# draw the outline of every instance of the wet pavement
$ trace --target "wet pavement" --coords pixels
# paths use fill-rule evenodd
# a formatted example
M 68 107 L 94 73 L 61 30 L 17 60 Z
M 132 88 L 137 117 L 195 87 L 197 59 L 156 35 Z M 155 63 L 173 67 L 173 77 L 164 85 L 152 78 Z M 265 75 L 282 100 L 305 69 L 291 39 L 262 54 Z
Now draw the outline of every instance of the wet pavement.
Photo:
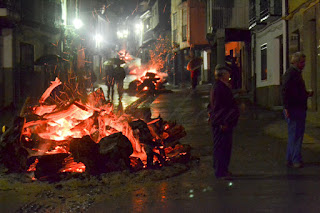
M 303 146 L 303 156 L 306 167 L 299 169 L 288 169 L 285 164 L 286 136 L 286 126 L 280 112 L 269 111 L 253 105 L 245 98 L 240 98 L 241 113 L 239 125 L 235 128 L 233 150 L 231 159 L 230 170 L 234 175 L 233 180 L 229 181 L 215 179 L 212 165 L 212 142 L 210 128 L 207 121 L 207 108 L 210 85 L 200 85 L 196 93 L 192 93 L 189 88 L 176 88 L 168 86 L 173 92 L 158 95 L 151 105 L 152 117 L 160 116 L 165 120 L 175 121 L 185 127 L 187 136 L 180 140 L 182 144 L 191 144 L 193 161 L 185 172 L 157 180 L 137 183 L 134 189 L 111 195 L 100 194 L 99 199 L 93 200 L 89 207 L 82 211 L 89 212 L 320 212 L 320 149 L 317 124 L 307 124 L 307 141 Z M 13 204 L 4 196 L 7 192 L 0 190 L 0 212 L 10 212 L 8 206 Z M 124 108 L 137 98 L 126 93 L 121 101 Z M 119 101 L 115 96 L 114 104 L 118 107 Z M 126 187 L 127 183 L 123 182 L 121 187 Z M 57 209 L 53 212 L 66 212 Z M 166 171 L 161 169 L 159 174 Z M 105 86 L 101 85 L 105 91 Z
M 214 176 L 212 165 L 212 142 L 210 128 L 207 122 L 207 108 L 210 85 L 201 85 L 194 94 L 188 89 L 173 89 L 173 93 L 159 95 L 151 105 L 153 117 L 160 116 L 166 120 L 174 120 L 185 127 L 187 135 L 180 143 L 189 144 L 193 147 L 192 155 L 199 158 L 199 163 L 191 167 L 189 171 L 179 176 L 156 182 L 150 186 L 144 186 L 130 194 L 126 194 L 116 199 L 108 199 L 97 202 L 88 210 L 92 212 L 103 212 L 107 209 L 113 212 L 225 212 L 320 212 L 320 194 L 319 190 L 320 184 L 320 145 L 317 141 L 316 134 L 317 126 L 307 124 L 307 132 L 315 133 L 307 135 L 313 140 L 314 144 L 306 143 L 303 147 L 303 155 L 305 163 L 305 167 L 301 169 L 288 169 L 285 164 L 286 136 L 286 125 L 280 112 L 269 111 L 252 105 L 245 99 L 240 99 L 242 112 L 238 126 L 235 130 L 233 151 L 230 168 L 234 176 L 232 181 L 217 180 Z

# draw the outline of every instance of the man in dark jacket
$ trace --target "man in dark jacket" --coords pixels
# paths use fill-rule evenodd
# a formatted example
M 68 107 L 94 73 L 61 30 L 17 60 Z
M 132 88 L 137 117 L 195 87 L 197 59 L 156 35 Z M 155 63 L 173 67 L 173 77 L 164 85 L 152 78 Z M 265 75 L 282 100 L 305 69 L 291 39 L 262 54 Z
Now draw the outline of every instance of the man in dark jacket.
M 231 87 L 229 83 L 230 75 L 230 68 L 222 65 L 217 65 L 215 69 L 215 73 L 216 81 L 211 90 L 210 99 L 210 103 L 208 108 L 210 117 L 210 121 L 212 129 L 213 139 L 214 144 L 213 151 L 213 166 L 215 170 L 215 176 L 218 178 L 222 178 L 226 179 L 230 178 L 231 174 L 228 170 L 228 167 L 230 162 L 232 146 L 232 137 L 233 129 L 236 125 L 238 121 L 239 115 L 239 109 L 232 94 Z
M 305 128 L 306 113 L 307 107 L 307 99 L 313 95 L 313 92 L 307 92 L 306 90 L 305 83 L 302 77 L 302 71 L 305 66 L 306 57 L 302 52 L 298 52 L 293 54 L 291 61 L 291 65 L 285 73 L 283 77 L 283 83 L 282 94 L 284 109 L 284 113 L 288 126 L 288 140 L 286 158 L 287 162 L 287 166 L 297 168 L 303 167 L 302 161 L 301 150 Z

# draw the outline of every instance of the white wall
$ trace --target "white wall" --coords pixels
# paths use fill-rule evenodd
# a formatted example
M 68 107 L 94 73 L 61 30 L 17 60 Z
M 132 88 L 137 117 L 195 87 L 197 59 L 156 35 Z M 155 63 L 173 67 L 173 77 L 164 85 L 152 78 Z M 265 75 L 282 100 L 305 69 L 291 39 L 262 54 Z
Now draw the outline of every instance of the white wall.
M 264 29 L 256 34 L 256 54 L 255 52 L 256 60 L 256 65 L 255 69 L 256 73 L 256 84 L 257 88 L 262 87 L 274 85 L 280 85 L 280 66 L 279 41 L 278 37 L 281 35 L 284 35 L 283 30 L 284 21 L 281 20 Z M 261 45 L 267 44 L 267 80 L 261 80 Z

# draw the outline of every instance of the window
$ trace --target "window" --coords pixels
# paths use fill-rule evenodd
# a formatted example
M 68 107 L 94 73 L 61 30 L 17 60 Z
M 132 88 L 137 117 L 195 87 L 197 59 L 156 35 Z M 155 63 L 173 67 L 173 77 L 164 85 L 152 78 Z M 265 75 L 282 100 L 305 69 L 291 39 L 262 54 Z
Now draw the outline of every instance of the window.
M 172 36 L 172 40 L 173 42 L 177 42 L 177 13 L 175 13 L 173 14 L 172 25 L 173 32 Z
M 261 44 L 261 80 L 267 80 L 267 44 L 263 44 L 262 46 Z
M 20 60 L 21 70 L 24 71 L 33 71 L 34 61 L 34 46 L 30 44 L 20 42 Z
M 173 24 L 172 22 L 173 29 L 176 29 L 177 27 L 177 13 L 174 13 L 173 16 Z
M 151 22 L 150 18 L 149 18 L 145 20 L 144 23 L 144 32 L 148 31 L 149 29 L 150 31 L 151 26 Z
M 177 43 L 177 30 L 175 30 L 177 29 L 173 30 L 173 34 L 172 41 L 176 43 Z
M 182 41 L 187 41 L 187 11 L 188 10 L 184 9 L 182 11 Z

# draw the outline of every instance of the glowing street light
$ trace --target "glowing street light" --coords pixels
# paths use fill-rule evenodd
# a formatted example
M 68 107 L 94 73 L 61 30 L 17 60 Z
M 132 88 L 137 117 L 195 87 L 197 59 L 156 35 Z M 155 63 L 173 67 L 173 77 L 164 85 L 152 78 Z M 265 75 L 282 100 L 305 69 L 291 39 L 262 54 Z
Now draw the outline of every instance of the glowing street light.
M 118 38 L 123 39 L 123 38 L 127 38 L 129 33 L 128 30 L 123 30 L 121 31 L 117 31 L 117 34 Z
M 75 29 L 79 29 L 83 26 L 83 22 L 79 19 L 75 19 L 73 22 L 73 24 L 75 28 Z
M 95 39 L 97 43 L 101 43 L 103 41 L 103 37 L 99 34 L 96 34 L 94 38 Z
M 135 30 L 136 34 L 138 34 L 139 35 L 142 31 L 143 27 L 142 23 L 139 23 L 135 25 Z

